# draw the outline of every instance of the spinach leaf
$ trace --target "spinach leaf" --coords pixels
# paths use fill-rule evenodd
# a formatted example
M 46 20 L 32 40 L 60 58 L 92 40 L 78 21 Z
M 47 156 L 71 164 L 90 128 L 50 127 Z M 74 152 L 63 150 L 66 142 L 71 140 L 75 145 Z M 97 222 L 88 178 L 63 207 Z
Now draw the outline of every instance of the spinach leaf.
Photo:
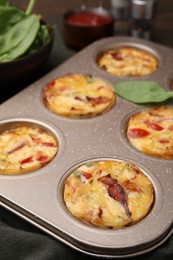
M 47 25 L 42 25 L 40 21 L 40 16 L 32 14 L 33 8 L 35 4 L 36 0 L 30 0 L 26 12 L 17 7 L 10 5 L 9 0 L 0 0 L 0 62 L 4 62 L 13 60 L 25 55 L 27 55 L 37 50 L 46 44 L 50 40 L 50 36 L 49 29 Z
M 8 4 L 8 0 L 0 0 L 0 5 L 2 5 L 3 6 Z
M 11 50 L 19 44 L 20 44 L 20 42 L 24 40 L 30 30 L 32 31 L 33 29 L 34 31 L 33 24 L 33 20 L 35 20 L 36 15 L 32 15 L 28 16 L 17 23 L 8 30 L 5 34 L 1 35 L 0 36 L 0 55 L 1 55 Z M 32 30 L 30 29 L 32 28 Z
M 31 15 L 26 18 L 29 18 L 29 22 L 27 28 L 25 28 L 25 36 L 23 40 L 17 45 L 8 52 L 1 56 L 0 57 L 0 61 L 8 61 L 13 60 L 19 57 L 24 54 L 31 45 L 33 42 L 38 32 L 40 25 L 40 21 L 37 15 Z M 31 29 L 32 27 L 32 31 Z
M 21 10 L 17 8 L 9 6 L 0 6 L 0 35 L 1 35 L 8 31 L 13 25 L 17 23 L 22 19 L 25 17 L 25 13 Z
M 25 54 L 27 55 L 36 51 L 43 46 L 49 41 L 50 37 L 49 31 L 47 25 L 43 25 L 45 24 L 41 25 L 40 26 L 40 27 L 36 37 L 34 41 L 30 47 Z
M 115 85 L 115 89 L 117 94 L 121 97 L 132 102 L 141 104 L 144 103 L 155 103 L 162 102 L 168 99 L 173 96 L 173 92 L 171 91 L 169 92 L 167 91 L 154 81 L 146 81 L 133 80 L 129 81 L 123 81 L 116 84 Z

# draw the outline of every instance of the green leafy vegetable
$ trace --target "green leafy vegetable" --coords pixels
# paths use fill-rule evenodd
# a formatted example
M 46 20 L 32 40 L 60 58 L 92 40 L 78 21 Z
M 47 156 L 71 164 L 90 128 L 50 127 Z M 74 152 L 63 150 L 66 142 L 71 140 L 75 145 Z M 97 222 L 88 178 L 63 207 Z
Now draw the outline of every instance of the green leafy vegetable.
M 26 54 L 32 53 L 34 52 L 43 46 L 47 43 L 48 43 L 48 42 L 50 38 L 49 31 L 47 26 L 43 24 L 44 25 L 41 25 L 37 34 L 37 36 L 31 46 L 27 51 Z
M 0 0 L 0 5 L 7 5 L 8 4 L 8 0 Z
M 168 99 L 173 96 L 173 92 L 171 91 L 169 92 L 167 91 L 154 81 L 146 81 L 132 80 L 130 81 L 123 81 L 116 84 L 115 85 L 115 89 L 117 94 L 121 97 L 132 102 L 137 103 L 155 103 L 162 102 Z
M 0 37 L 0 55 L 5 54 L 3 53 L 8 52 L 10 51 L 24 40 L 29 32 L 30 31 L 35 31 L 35 27 L 36 29 L 38 26 L 37 32 L 39 28 L 39 22 L 37 17 L 37 20 L 35 15 L 30 15 L 23 19 L 19 22 L 13 26 L 12 26 L 10 30 L 7 31 L 7 33 L 1 36 Z M 33 23 L 33 20 L 36 21 L 36 24 Z
M 25 17 L 25 13 L 17 8 L 9 6 L 0 6 L 0 35 L 2 35 L 8 31 L 13 25 L 17 23 L 22 19 Z
M 50 34 L 49 29 L 47 25 L 43 25 L 40 20 L 40 16 L 32 14 L 32 11 L 36 0 L 30 0 L 26 12 L 17 7 L 10 5 L 8 0 L 0 0 L 0 62 L 4 62 L 13 60 L 25 55 L 27 55 L 37 50 L 43 46 L 48 42 L 50 38 Z
M 26 35 L 25 33 L 25 38 L 14 48 L 11 49 L 7 54 L 0 57 L 0 61 L 8 61 L 13 60 L 18 57 L 22 55 L 26 52 L 26 51 L 31 45 L 34 40 L 39 29 L 39 20 L 37 16 L 36 15 L 32 15 L 32 16 L 27 17 L 30 18 L 30 27 L 29 25 L 26 31 L 25 29 Z M 32 30 L 30 29 L 32 26 Z

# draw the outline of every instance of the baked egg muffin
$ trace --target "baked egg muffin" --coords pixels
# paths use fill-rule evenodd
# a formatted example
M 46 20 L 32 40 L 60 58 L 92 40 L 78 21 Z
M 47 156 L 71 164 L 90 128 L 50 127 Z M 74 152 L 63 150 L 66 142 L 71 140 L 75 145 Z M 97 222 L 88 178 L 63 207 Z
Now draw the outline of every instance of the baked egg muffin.
M 111 109 L 114 104 L 116 100 L 116 96 L 114 91 L 112 87 L 105 81 L 101 79 L 93 77 L 89 75 L 75 74 L 69 74 L 62 77 L 56 79 L 51 82 L 49 82 L 43 90 L 43 98 L 44 102 L 48 109 L 59 115 L 71 118 L 87 118 L 96 116 L 104 113 Z
M 142 49 L 130 46 L 123 46 L 118 48 L 114 48 L 107 50 L 103 51 L 99 57 L 98 62 L 99 67 L 109 73 L 113 75 L 121 76 L 125 76 L 136 77 L 148 75 L 156 71 L 159 65 L 159 61 L 158 60 L 153 54 L 146 51 Z
M 137 167 L 133 163 L 124 161 L 119 161 L 103 160 L 105 161 L 91 162 L 82 165 L 72 172 L 66 180 L 64 188 L 64 201 L 67 208 L 75 218 L 83 222 L 101 228 L 111 228 L 116 229 L 135 224 L 145 217 L 151 210 L 154 200 L 154 188 L 149 178 Z
M 39 127 L 34 127 L 26 125 L 21 124 L 8 129 L 7 129 L 0 134 L 0 174 L 10 175 L 14 175 L 26 173 L 37 170 L 37 169 L 41 168 L 50 162 L 54 158 L 58 151 L 58 144 L 56 139 L 52 135 L 48 133 L 43 129 Z

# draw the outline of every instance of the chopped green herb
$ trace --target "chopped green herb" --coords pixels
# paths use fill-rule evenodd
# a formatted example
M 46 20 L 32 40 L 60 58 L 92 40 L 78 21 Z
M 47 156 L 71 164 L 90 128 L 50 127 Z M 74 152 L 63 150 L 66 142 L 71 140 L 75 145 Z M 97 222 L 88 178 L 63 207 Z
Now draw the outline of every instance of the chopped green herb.
M 97 164 L 93 162 L 89 162 L 85 165 L 89 168 L 91 168 L 95 166 Z

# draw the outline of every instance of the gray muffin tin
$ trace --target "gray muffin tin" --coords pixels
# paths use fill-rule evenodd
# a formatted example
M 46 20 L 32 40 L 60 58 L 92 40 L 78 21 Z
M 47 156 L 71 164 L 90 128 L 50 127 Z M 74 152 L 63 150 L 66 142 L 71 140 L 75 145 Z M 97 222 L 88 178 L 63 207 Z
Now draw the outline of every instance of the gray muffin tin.
M 128 119 L 130 115 L 149 106 L 139 106 L 118 97 L 115 105 L 108 113 L 89 119 L 71 119 L 56 115 L 47 109 L 42 100 L 42 89 L 49 81 L 69 73 L 76 73 L 87 74 L 107 80 L 112 86 L 118 81 L 130 79 L 126 77 L 120 77 L 111 75 L 99 68 L 96 62 L 97 55 L 103 50 L 123 45 L 127 45 L 139 47 L 152 53 L 158 57 L 160 65 L 157 71 L 147 76 L 140 77 L 141 80 L 155 80 L 170 91 L 173 77 L 173 49 L 161 46 L 149 41 L 127 37 L 113 37 L 97 41 L 80 52 L 60 66 L 1 105 L 0 110 L 1 130 L 14 123 L 23 122 L 40 125 L 52 133 L 57 139 L 59 143 L 59 152 L 52 162 L 43 168 L 29 174 L 14 176 L 0 175 L 1 204 L 5 207 L 38 227 L 50 235 L 77 250 L 87 254 L 100 257 L 121 258 L 139 255 L 152 250 L 164 242 L 173 232 L 173 160 L 155 158 L 141 153 L 129 144 L 126 137 L 126 128 Z M 116 160 L 126 160 L 135 163 L 149 177 L 153 184 L 155 192 L 155 202 L 151 211 L 145 218 L 135 225 L 118 230 L 97 228 L 85 224 L 74 218 L 66 208 L 63 199 L 63 189 L 65 180 L 72 170 L 87 161 L 96 161 L 101 159 Z M 172 100 L 168 101 L 166 105 L 172 105 Z

